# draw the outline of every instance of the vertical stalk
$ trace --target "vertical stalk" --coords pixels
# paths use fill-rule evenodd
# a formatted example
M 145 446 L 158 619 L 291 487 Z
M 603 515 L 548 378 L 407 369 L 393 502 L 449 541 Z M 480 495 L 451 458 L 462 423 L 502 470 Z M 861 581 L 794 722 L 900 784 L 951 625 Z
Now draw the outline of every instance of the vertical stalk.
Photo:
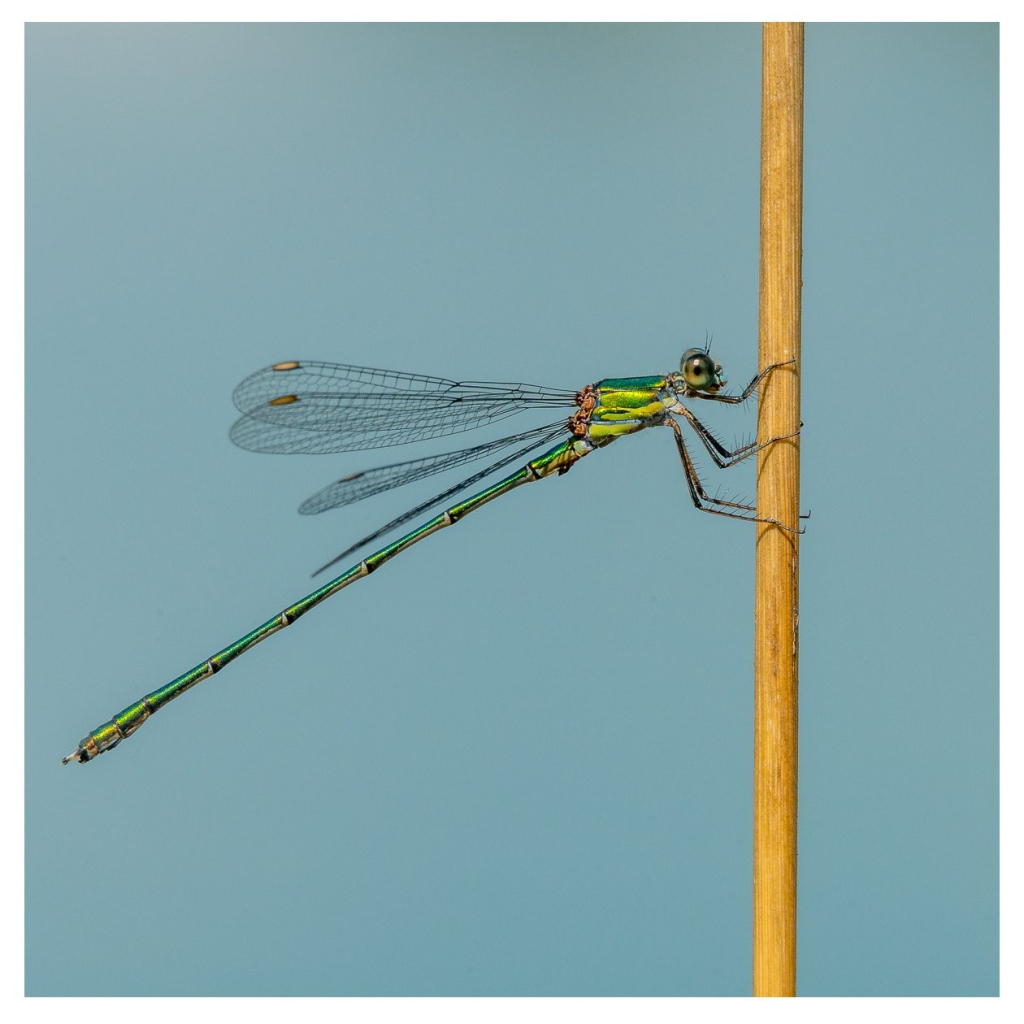
M 754 872 L 753 991 L 755 996 L 795 996 L 796 967 L 798 660 L 798 536 L 770 524 L 757 527 L 755 601 Z M 803 101 L 804 32 L 802 23 L 764 23 L 763 32 L 759 365 L 796 361 L 773 372 L 763 387 L 758 416 L 758 437 L 766 438 L 791 434 L 800 428 L 799 391 L 801 306 Z M 759 512 L 795 528 L 799 526 L 799 445 L 796 437 L 770 446 L 759 455 L 757 502 Z

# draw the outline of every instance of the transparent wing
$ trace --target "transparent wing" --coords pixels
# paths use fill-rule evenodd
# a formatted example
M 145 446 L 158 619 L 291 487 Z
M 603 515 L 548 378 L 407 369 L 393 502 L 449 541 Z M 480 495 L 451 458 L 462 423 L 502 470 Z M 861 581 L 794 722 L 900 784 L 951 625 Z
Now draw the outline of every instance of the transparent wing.
M 372 533 L 362 538 L 316 571 L 313 575 L 318 574 L 354 552 L 470 487 L 497 471 L 524 458 L 539 447 L 549 443 L 565 433 L 565 424 L 558 424 L 548 428 L 549 434 L 538 433 L 528 444 L 505 456 L 472 475 L 404 513 Z
M 270 453 L 321 453 L 360 450 L 403 444 L 472 429 L 504 418 L 527 408 L 554 408 L 575 406 L 575 392 L 515 383 L 453 381 L 441 378 L 330 363 L 293 361 L 259 370 L 238 384 L 232 399 L 243 416 L 231 428 L 231 441 L 247 450 Z
M 303 502 L 299 509 L 300 514 L 311 515 L 350 504 L 363 499 L 486 457 L 512 445 L 529 442 L 532 447 L 566 431 L 566 420 L 508 436 L 490 442 L 464 449 L 378 467 L 346 476 L 327 486 Z

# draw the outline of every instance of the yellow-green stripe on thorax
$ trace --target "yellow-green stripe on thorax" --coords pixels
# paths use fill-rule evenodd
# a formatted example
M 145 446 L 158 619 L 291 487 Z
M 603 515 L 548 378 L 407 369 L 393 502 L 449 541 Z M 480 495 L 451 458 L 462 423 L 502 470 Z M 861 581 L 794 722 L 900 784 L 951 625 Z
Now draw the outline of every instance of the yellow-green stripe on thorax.
M 588 437 L 599 444 L 664 421 L 670 396 L 666 392 L 667 381 L 664 376 L 611 378 L 600 381 L 592 386 L 597 403 L 588 418 L 589 422 Z

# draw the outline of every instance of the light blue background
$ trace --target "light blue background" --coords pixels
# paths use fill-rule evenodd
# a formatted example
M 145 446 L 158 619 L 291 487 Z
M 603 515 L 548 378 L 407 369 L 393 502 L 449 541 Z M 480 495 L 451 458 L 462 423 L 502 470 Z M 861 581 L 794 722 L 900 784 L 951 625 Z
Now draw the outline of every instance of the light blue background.
M 288 459 L 242 453 L 227 442 L 233 384 L 273 360 L 315 358 L 442 375 L 577 387 L 605 376 L 667 372 L 707 331 L 735 386 L 756 372 L 760 59 L 759 26 L 32 25 L 27 31 L 27 991 L 32 994 L 745 994 L 750 988 L 753 529 L 692 510 L 669 431 L 622 441 L 558 481 L 520 491 L 410 552 L 165 711 L 114 753 L 84 767 L 58 763 L 84 733 L 308 591 L 309 571 L 362 534 L 440 487 L 436 482 L 312 520 L 294 514 L 299 501 L 345 471 L 391 460 L 392 452 Z M 814 512 L 802 549 L 799 990 L 806 995 L 997 993 L 997 29 L 993 26 L 807 26 L 803 504 Z M 753 467 L 718 473 L 701 462 L 711 491 L 752 495 Z M 754 404 L 713 417 L 727 441 L 750 435 Z

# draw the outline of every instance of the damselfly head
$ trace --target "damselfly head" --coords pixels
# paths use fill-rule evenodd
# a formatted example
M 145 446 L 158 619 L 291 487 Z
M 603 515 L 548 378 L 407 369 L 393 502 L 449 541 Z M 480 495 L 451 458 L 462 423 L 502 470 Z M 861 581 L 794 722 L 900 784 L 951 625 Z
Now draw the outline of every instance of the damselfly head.
M 722 374 L 722 367 L 703 349 L 691 348 L 683 354 L 680 365 L 680 372 L 687 387 L 693 390 L 711 393 L 715 393 L 728 382 Z

